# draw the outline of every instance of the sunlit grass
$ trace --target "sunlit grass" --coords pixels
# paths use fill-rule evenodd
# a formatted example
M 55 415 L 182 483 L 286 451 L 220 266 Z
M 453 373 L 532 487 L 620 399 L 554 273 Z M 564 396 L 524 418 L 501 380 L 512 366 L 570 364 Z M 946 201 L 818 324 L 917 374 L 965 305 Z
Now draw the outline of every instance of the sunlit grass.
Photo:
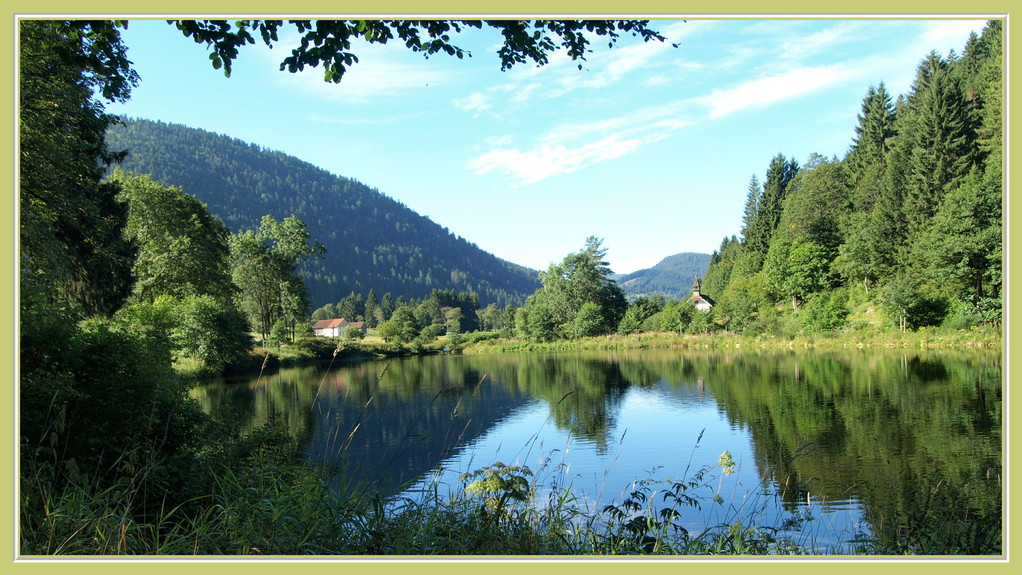
M 936 328 L 908 332 L 846 331 L 798 336 L 787 338 L 769 335 L 745 336 L 734 334 L 708 334 L 700 335 L 659 332 L 622 335 L 616 334 L 572 340 L 545 342 L 508 338 L 482 339 L 465 346 L 464 353 L 488 353 L 534 351 L 639 350 L 643 349 L 726 350 L 762 350 L 801 349 L 844 350 L 890 348 L 912 348 L 917 349 L 954 348 L 1001 349 L 1003 338 L 1000 328 L 984 326 L 965 330 L 952 330 Z

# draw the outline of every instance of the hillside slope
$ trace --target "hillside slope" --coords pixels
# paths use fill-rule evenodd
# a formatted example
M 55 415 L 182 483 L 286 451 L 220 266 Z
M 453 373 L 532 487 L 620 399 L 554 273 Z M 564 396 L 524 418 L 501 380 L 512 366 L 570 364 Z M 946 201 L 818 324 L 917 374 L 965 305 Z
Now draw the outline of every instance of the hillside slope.
M 628 274 L 621 274 L 614 277 L 629 298 L 659 294 L 669 297 L 679 298 L 687 296 L 691 291 L 695 277 L 703 278 L 709 265 L 711 256 L 707 254 L 685 252 L 666 257 L 655 266 Z
M 477 292 L 481 304 L 519 304 L 539 286 L 537 272 L 495 257 L 396 201 L 355 180 L 337 176 L 291 156 L 206 131 L 173 124 L 126 118 L 123 125 L 113 127 L 108 134 L 110 149 L 130 152 L 120 168 L 134 173 L 148 173 L 164 184 L 178 186 L 208 205 L 209 212 L 221 218 L 231 231 L 256 228 L 263 215 L 269 214 L 279 220 L 294 214 L 306 223 L 313 238 L 328 248 L 324 258 L 308 263 L 303 271 L 314 307 L 338 301 L 353 291 L 364 295 L 372 288 L 379 295 L 389 292 L 395 297 L 422 298 L 435 289 Z

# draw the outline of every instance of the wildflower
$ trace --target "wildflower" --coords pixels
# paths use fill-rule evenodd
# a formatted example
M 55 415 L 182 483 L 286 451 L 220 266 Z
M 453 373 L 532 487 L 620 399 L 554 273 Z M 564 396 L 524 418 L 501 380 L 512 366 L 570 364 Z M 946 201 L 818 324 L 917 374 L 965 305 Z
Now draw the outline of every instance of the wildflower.
M 718 464 L 721 468 L 724 475 L 729 475 L 733 473 L 735 464 L 729 451 L 723 451 L 718 460 Z

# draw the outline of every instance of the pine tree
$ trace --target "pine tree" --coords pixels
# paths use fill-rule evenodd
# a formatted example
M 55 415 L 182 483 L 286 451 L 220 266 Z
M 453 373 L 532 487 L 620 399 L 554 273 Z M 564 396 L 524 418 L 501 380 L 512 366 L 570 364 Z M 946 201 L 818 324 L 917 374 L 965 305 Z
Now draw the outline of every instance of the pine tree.
M 845 159 L 845 164 L 849 171 L 852 182 L 856 187 L 854 203 L 856 209 L 862 211 L 871 209 L 879 194 L 881 175 L 886 165 L 892 139 L 895 134 L 895 113 L 891 98 L 882 82 L 877 88 L 870 87 L 862 105 L 862 112 L 859 116 L 852 145 Z
M 964 95 L 960 78 L 949 71 L 947 62 L 933 59 L 933 53 L 921 66 L 916 91 L 909 97 L 913 110 L 912 123 L 912 152 L 910 157 L 905 214 L 912 234 L 924 231 L 937 210 L 944 195 L 959 184 L 976 162 L 975 145 L 975 121 Z
M 746 249 L 764 258 L 768 251 L 771 238 L 780 221 L 784 200 L 788 186 L 798 171 L 798 164 L 794 160 L 788 161 L 783 155 L 779 154 L 770 162 L 762 193 L 759 197 L 754 224 L 745 239 Z
M 743 238 L 747 239 L 752 235 L 756 224 L 755 222 L 758 211 L 762 189 L 757 177 L 753 175 L 750 180 L 748 187 L 747 196 L 743 216 L 743 226 L 741 231 Z
M 378 326 L 377 318 L 378 320 L 377 309 L 379 306 L 376 294 L 374 289 L 370 289 L 370 290 L 366 297 L 364 305 L 364 318 L 367 327 L 374 328 Z

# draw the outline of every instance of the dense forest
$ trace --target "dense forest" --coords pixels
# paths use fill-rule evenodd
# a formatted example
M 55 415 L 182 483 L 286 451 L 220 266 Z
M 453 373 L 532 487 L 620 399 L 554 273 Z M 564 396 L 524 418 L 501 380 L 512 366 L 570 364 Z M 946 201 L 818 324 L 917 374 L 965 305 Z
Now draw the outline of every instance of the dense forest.
M 905 329 L 941 324 L 958 328 L 1002 320 L 1003 58 L 1002 21 L 990 21 L 980 35 L 972 34 L 962 52 L 943 56 L 931 51 L 919 64 L 909 94 L 893 97 L 882 82 L 867 89 L 850 148 L 843 159 L 812 156 L 803 164 L 779 154 L 770 161 L 764 181 L 751 177 L 740 236 L 726 236 L 712 258 L 701 288 L 719 303 L 711 312 L 716 328 L 742 333 L 776 333 L 884 326 Z
M 265 214 L 280 220 L 293 215 L 306 223 L 312 238 L 322 244 L 326 253 L 305 263 L 300 272 L 307 284 L 313 308 L 337 301 L 353 292 L 366 295 L 370 290 L 411 298 L 427 297 L 434 289 L 477 292 L 482 303 L 519 304 L 538 286 L 536 272 L 495 257 L 402 204 L 357 181 L 335 175 L 293 157 L 210 132 L 162 122 L 125 118 L 108 132 L 107 144 L 111 150 L 127 150 L 127 156 L 119 165 L 124 171 L 151 175 L 157 182 L 178 187 L 207 204 L 209 212 L 222 220 L 232 232 L 256 228 Z

